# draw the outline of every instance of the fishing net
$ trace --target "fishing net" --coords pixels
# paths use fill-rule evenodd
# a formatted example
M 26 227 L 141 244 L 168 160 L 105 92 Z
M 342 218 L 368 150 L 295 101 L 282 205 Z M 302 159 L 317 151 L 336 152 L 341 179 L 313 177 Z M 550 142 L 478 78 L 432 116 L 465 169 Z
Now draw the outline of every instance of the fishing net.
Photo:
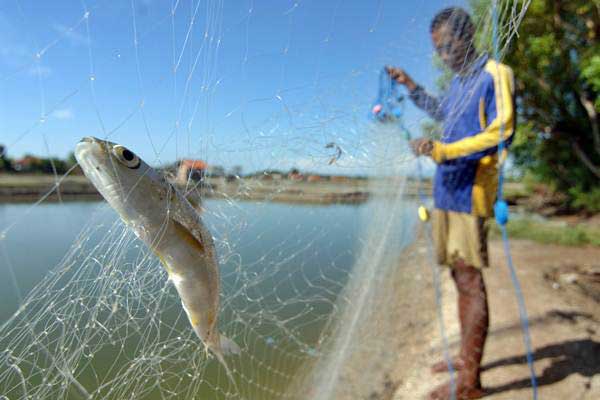
M 225 358 L 235 377 L 233 382 L 192 331 L 175 290 L 157 259 L 104 202 L 70 202 L 67 182 L 78 179 L 76 166 L 62 174 L 58 161 L 51 163 L 49 189 L 33 203 L 0 206 L 0 263 L 3 276 L 0 336 L 0 399 L 295 399 L 392 398 L 399 381 L 411 381 L 410 369 L 424 351 L 444 347 L 437 320 L 436 299 L 441 298 L 427 225 L 418 221 L 417 206 L 431 204 L 428 192 L 434 164 L 424 159 L 418 162 L 409 150 L 407 139 L 420 133 L 426 117 L 414 107 L 400 87 L 392 89 L 400 98 L 390 121 L 379 121 L 371 115 L 382 65 L 400 65 L 435 92 L 433 53 L 429 39 L 429 20 L 449 2 L 433 1 L 409 7 L 396 2 L 253 2 L 133 0 L 129 2 L 89 1 L 62 4 L 16 1 L 0 8 L 3 88 L 16 96 L 5 108 L 2 139 L 9 154 L 67 155 L 82 136 L 92 135 L 128 146 L 147 162 L 174 175 L 174 160 L 205 160 L 210 167 L 202 182 L 190 174 L 179 188 L 194 198 L 201 198 L 202 217 L 215 239 L 221 274 L 221 306 L 218 329 L 239 344 L 242 354 Z M 497 39 L 500 58 L 516 34 L 528 2 L 502 1 L 496 5 L 497 31 L 491 3 L 477 3 L 477 47 L 490 50 Z

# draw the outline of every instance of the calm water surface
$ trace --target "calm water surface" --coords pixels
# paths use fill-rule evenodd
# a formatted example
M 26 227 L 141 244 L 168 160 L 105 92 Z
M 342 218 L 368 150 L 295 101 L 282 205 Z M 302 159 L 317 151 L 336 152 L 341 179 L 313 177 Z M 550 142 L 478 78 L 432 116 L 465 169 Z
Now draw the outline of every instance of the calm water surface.
M 353 250 L 359 237 L 364 207 L 360 205 L 335 205 L 321 206 L 289 204 L 240 202 L 233 204 L 218 200 L 205 202 L 207 211 L 203 217 L 218 243 L 226 244 L 228 253 L 236 253 L 236 264 L 258 268 L 285 263 L 289 256 L 308 273 L 320 274 L 326 266 L 335 265 L 345 271 L 353 262 Z M 0 231 L 6 227 L 11 227 L 3 241 L 4 256 L 0 257 L 0 272 L 4 278 L 0 280 L 0 321 L 4 321 L 17 309 L 20 295 L 24 297 L 49 271 L 58 265 L 71 247 L 83 228 L 92 221 L 99 226 L 95 236 L 99 240 L 117 218 L 115 213 L 102 202 L 68 202 L 61 204 L 57 203 L 43 204 L 33 207 L 29 204 L 0 204 Z M 16 286 L 10 277 L 13 272 L 16 279 Z
M 222 289 L 225 305 L 220 322 L 228 321 L 230 330 L 240 333 L 237 339 L 245 349 L 251 349 L 253 353 L 246 359 L 242 358 L 235 367 L 247 378 L 260 383 L 256 388 L 246 382 L 245 396 L 251 398 L 277 398 L 277 393 L 284 390 L 289 378 L 307 357 L 326 323 L 329 314 L 354 262 L 367 206 L 343 205 L 313 206 L 266 203 L 206 201 L 204 219 L 215 237 L 221 261 Z M 5 322 L 17 309 L 22 299 L 52 271 L 60 267 L 61 262 L 82 231 L 92 225 L 93 236 L 86 236 L 85 248 L 92 248 L 107 235 L 117 217 L 103 202 L 70 202 L 62 204 L 44 204 L 33 207 L 28 204 L 0 204 L 0 230 L 10 227 L 0 249 L 0 322 Z M 117 356 L 103 352 L 105 361 L 99 360 L 88 377 L 84 372 L 79 378 L 89 387 L 97 386 L 99 378 L 94 375 L 105 366 L 114 364 Z M 174 297 L 170 304 L 177 312 L 161 316 L 169 329 L 174 326 L 186 333 L 190 327 L 181 315 L 177 301 Z M 127 258 L 135 269 L 140 252 L 147 253 L 139 242 L 130 241 L 131 253 Z M 203 379 L 210 384 L 219 367 L 213 365 Z M 209 384 L 197 391 L 209 396 L 214 388 Z M 160 398 L 165 394 L 149 391 L 145 398 Z M 283 373 L 280 377 L 274 376 L 266 364 Z M 169 335 L 161 329 L 160 334 Z

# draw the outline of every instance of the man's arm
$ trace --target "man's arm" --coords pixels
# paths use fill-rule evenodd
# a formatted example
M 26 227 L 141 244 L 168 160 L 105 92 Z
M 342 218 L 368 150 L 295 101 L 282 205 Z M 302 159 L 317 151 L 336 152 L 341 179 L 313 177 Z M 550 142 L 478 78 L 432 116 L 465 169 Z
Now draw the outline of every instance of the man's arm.
M 403 69 L 389 66 L 387 66 L 386 69 L 391 78 L 395 80 L 397 83 L 405 85 L 410 95 L 411 100 L 413 101 L 415 105 L 423 110 L 435 120 L 440 121 L 444 118 L 442 111 L 440 107 L 441 102 L 435 97 L 429 94 L 419 85 L 415 83 L 412 79 Z
M 514 90 L 514 83 L 512 71 L 509 67 L 501 64 L 491 63 L 490 67 L 485 69 L 492 75 L 494 85 L 493 96 L 490 102 L 492 110 L 488 113 L 494 118 L 483 131 L 472 136 L 450 143 L 433 142 L 431 156 L 437 163 L 458 158 L 464 158 L 476 160 L 486 155 L 495 153 L 501 140 L 510 141 L 514 132 L 515 114 L 513 98 Z
M 410 97 L 414 104 L 418 107 L 426 112 L 429 116 L 437 121 L 440 121 L 444 119 L 444 116 L 441 107 L 440 108 L 441 103 L 438 98 L 435 97 L 426 92 L 424 88 L 419 85 L 417 85 L 413 91 L 410 91 Z

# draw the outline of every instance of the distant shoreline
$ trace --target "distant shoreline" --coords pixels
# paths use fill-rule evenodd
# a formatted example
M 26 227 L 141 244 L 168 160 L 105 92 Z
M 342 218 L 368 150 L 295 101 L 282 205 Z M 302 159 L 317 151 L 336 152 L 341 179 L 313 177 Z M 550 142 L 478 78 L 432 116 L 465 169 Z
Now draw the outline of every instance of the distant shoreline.
M 0 174 L 0 203 L 26 203 L 38 201 L 45 196 L 44 201 L 52 202 L 55 201 L 82 201 L 87 200 L 92 201 L 103 199 L 91 184 L 84 176 L 69 176 L 60 181 L 57 185 L 57 180 L 54 175 L 18 174 Z
M 189 193 L 192 202 L 201 198 L 222 199 L 231 199 L 241 201 L 264 201 L 299 204 L 361 204 L 367 201 L 375 191 L 393 196 L 402 179 L 392 178 L 370 180 L 349 178 L 327 181 L 309 182 L 305 180 L 246 178 L 231 180 L 224 178 L 208 178 L 201 184 L 197 182 L 197 187 L 181 188 Z M 16 174 L 0 174 L 0 203 L 26 203 L 39 201 L 42 197 L 46 202 L 69 201 L 97 201 L 103 199 L 84 175 L 74 175 L 58 180 L 52 175 Z M 417 184 L 409 180 L 405 192 L 409 196 L 417 196 Z M 424 193 L 430 193 L 430 183 L 425 181 L 423 189 Z

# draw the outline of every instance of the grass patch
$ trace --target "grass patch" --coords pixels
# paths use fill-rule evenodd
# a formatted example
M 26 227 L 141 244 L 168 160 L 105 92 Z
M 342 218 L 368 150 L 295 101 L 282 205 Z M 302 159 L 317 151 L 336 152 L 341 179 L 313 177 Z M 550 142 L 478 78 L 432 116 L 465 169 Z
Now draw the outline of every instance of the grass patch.
M 509 221 L 507 225 L 508 236 L 512 238 L 527 239 L 546 244 L 556 244 L 570 246 L 578 246 L 589 245 L 600 246 L 600 229 L 595 229 L 591 227 L 583 225 L 570 226 L 551 222 L 542 222 L 526 218 L 517 218 Z M 500 234 L 499 227 L 494 223 L 492 229 L 492 235 L 499 238 Z
M 527 197 L 531 196 L 532 192 L 532 188 L 520 182 L 505 182 L 503 189 L 503 193 L 505 198 L 510 199 L 514 199 Z

